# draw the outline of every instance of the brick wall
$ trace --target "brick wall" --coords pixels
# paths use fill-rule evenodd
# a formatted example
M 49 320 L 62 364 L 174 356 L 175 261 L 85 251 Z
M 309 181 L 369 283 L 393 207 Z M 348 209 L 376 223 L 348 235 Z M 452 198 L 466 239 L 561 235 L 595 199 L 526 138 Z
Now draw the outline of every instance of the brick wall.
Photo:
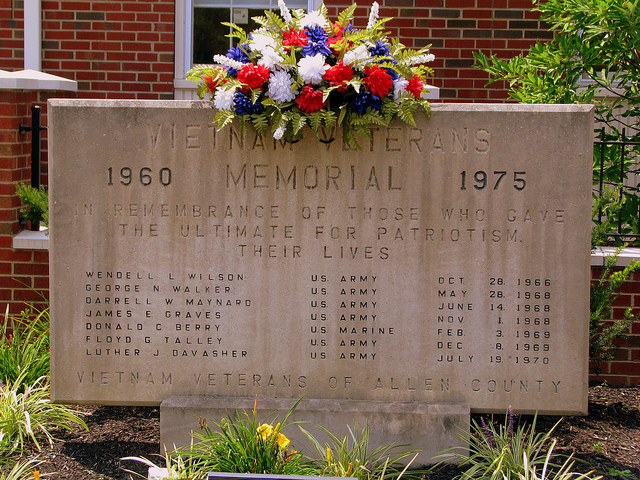
M 102 1 L 42 0 L 43 56 L 42 71 L 78 81 L 80 98 L 102 98 L 173 99 L 174 23 L 174 0 Z M 437 59 L 432 65 L 436 71 L 432 83 L 441 88 L 441 101 L 501 101 L 507 97 L 501 82 L 485 88 L 488 75 L 473 68 L 472 52 L 479 50 L 505 58 L 524 52 L 538 39 L 547 39 L 551 36 L 536 14 L 530 11 L 532 0 L 379 0 L 381 16 L 395 17 L 387 25 L 389 31 L 406 45 L 413 48 L 430 44 Z M 23 48 L 23 0 L 0 0 L 0 69 L 15 70 L 22 68 Z M 338 12 L 351 3 L 343 0 L 326 0 L 330 15 L 334 19 Z M 367 0 L 357 11 L 357 26 L 366 25 L 371 3 Z
M 100 1 L 68 1 L 42 0 L 43 56 L 42 71 L 78 81 L 78 97 L 83 98 L 138 99 L 173 99 L 174 21 L 174 0 Z

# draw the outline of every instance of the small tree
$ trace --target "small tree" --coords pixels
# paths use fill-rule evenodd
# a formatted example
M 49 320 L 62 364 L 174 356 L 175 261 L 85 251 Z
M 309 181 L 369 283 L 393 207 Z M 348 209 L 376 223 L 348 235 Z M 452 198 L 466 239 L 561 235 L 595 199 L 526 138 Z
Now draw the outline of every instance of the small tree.
M 494 55 L 490 57 L 480 52 L 474 54 L 478 67 L 491 75 L 490 83 L 499 80 L 508 81 L 508 92 L 511 97 L 523 103 L 594 103 L 596 121 L 608 127 L 604 140 L 621 140 L 623 127 L 627 139 L 635 142 L 640 141 L 640 23 L 640 7 L 637 0 L 550 0 L 543 2 L 535 1 L 534 11 L 538 11 L 554 33 L 553 40 L 533 45 L 527 54 L 504 60 Z M 622 186 L 620 175 L 622 158 L 619 146 L 597 146 L 594 158 L 594 184 L 599 184 L 601 175 L 606 189 L 617 188 Z M 625 186 L 618 212 L 622 233 L 639 234 L 638 210 L 640 205 L 637 186 Z M 624 172 L 632 171 L 638 151 L 630 152 L 625 158 Z M 604 169 L 600 169 L 600 148 L 604 149 Z M 614 233 L 618 224 L 614 221 L 608 233 Z M 603 218 L 600 214 L 595 222 L 600 223 Z
M 618 132 L 617 120 L 634 135 L 640 133 L 638 121 L 640 98 L 640 12 L 637 0 L 549 0 L 545 2 L 535 1 L 534 11 L 541 12 L 541 19 L 548 23 L 554 34 L 554 40 L 545 43 L 539 42 L 531 47 L 527 55 L 521 55 L 508 60 L 501 60 L 495 55 L 488 57 L 481 52 L 474 54 L 480 68 L 491 75 L 491 81 L 504 80 L 509 81 L 509 93 L 512 98 L 524 103 L 596 103 L 596 119 L 609 125 L 613 132 Z M 603 94 L 606 98 L 602 100 L 596 99 Z

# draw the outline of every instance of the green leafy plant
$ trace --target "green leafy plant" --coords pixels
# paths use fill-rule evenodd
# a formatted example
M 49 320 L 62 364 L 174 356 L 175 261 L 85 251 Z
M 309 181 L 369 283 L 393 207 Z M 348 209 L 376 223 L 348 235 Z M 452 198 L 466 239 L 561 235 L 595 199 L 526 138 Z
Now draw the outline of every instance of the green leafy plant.
M 26 220 L 46 226 L 48 225 L 49 219 L 48 193 L 45 187 L 41 186 L 37 189 L 29 185 L 22 183 L 15 183 L 16 189 L 16 194 L 26 208 L 20 209 Z
M 400 461 L 412 455 L 417 455 L 418 451 L 397 451 L 407 445 L 396 445 L 382 446 L 370 451 L 369 442 L 369 428 L 367 424 L 360 432 L 356 423 L 354 429 L 347 425 L 349 435 L 342 438 L 338 437 L 323 427 L 318 427 L 329 436 L 331 443 L 322 445 L 312 434 L 303 428 L 299 427 L 312 443 L 320 460 L 316 463 L 322 470 L 322 476 L 353 477 L 363 480 L 390 478 L 396 478 L 407 469 L 400 464 Z
M 609 476 L 614 477 L 629 478 L 633 476 L 633 474 L 629 469 L 621 470 L 616 469 L 611 467 L 607 469 L 607 473 Z
M 613 356 L 616 346 L 615 341 L 625 337 L 631 325 L 640 315 L 634 315 L 631 308 L 627 308 L 622 319 L 611 320 L 611 307 L 619 295 L 618 290 L 631 274 L 640 268 L 640 261 L 633 261 L 627 266 L 620 270 L 614 270 L 621 248 L 613 255 L 606 257 L 604 269 L 597 281 L 591 284 L 590 291 L 590 319 L 589 358 L 595 365 L 593 369 L 595 373 L 599 373 L 598 363 L 610 360 Z
M 23 451 L 27 442 L 32 442 L 40 450 L 40 441 L 44 438 L 51 445 L 53 441 L 53 431 L 59 427 L 70 431 L 73 423 L 79 425 L 86 429 L 86 424 L 77 416 L 75 411 L 66 406 L 51 403 L 49 396 L 49 384 L 45 377 L 39 379 L 31 385 L 25 385 L 24 378 L 29 372 L 25 369 L 13 383 L 6 384 L 0 388 L 0 454 L 6 456 Z M 14 385 L 21 386 L 20 392 Z
M 537 414 L 530 424 L 521 424 L 516 427 L 514 414 L 510 406 L 504 424 L 495 425 L 492 421 L 487 423 L 482 417 L 479 423 L 473 419 L 469 433 L 465 432 L 458 436 L 464 440 L 468 447 L 452 449 L 440 456 L 457 459 L 465 470 L 458 478 L 465 480 L 472 479 L 508 480 L 523 478 L 533 470 L 551 463 L 547 455 L 547 447 L 550 441 L 551 434 L 559 422 L 548 431 L 543 433 L 535 433 Z
M 197 458 L 196 473 L 209 471 L 290 475 L 318 475 L 318 469 L 303 462 L 302 455 L 290 447 L 290 440 L 281 432 L 287 425 L 287 420 L 299 403 L 300 399 L 286 414 L 280 424 L 272 425 L 276 418 L 269 424 L 269 417 L 263 422 L 258 421 L 256 403 L 252 413 L 236 411 L 233 415 L 229 413 L 219 423 L 215 422 L 216 429 L 210 428 L 205 420 L 201 420 L 201 431 L 194 433 L 194 443 L 185 449 L 179 449 L 176 453 Z
M 603 441 L 596 441 L 593 446 L 593 448 L 594 452 L 598 454 L 602 454 L 604 450 L 604 446 L 602 442 Z
M 4 317 L 4 321 L 0 329 L 0 383 L 9 384 L 18 392 L 24 391 L 25 386 L 34 385 L 38 379 L 48 377 L 50 372 L 49 335 L 49 311 L 48 307 L 41 309 L 33 307 L 22 311 L 19 317 L 15 318 L 9 315 L 9 309 L 7 305 Z
M 617 231 L 617 220 L 620 216 L 623 205 L 620 193 L 620 187 L 616 188 L 609 188 L 605 189 L 598 195 L 593 194 L 592 215 L 593 221 L 592 225 L 591 242 L 591 248 L 593 249 L 598 246 L 606 244 L 611 237 L 611 233 Z M 620 240 L 615 243 L 622 243 Z
M 573 472 L 575 462 L 572 455 L 566 458 L 563 464 L 556 468 L 551 462 L 554 456 L 553 451 L 557 442 L 554 440 L 550 446 L 543 463 L 538 465 L 531 465 L 525 453 L 523 457 L 524 472 L 517 477 L 520 480 L 598 480 L 602 478 L 601 476 L 594 477 L 590 477 L 593 471 L 585 474 Z
M 39 470 L 34 470 L 41 462 L 36 458 L 35 458 L 24 461 L 18 461 L 10 465 L 10 469 L 8 468 L 5 470 L 0 471 L 0 480 L 37 480 L 41 479 Z

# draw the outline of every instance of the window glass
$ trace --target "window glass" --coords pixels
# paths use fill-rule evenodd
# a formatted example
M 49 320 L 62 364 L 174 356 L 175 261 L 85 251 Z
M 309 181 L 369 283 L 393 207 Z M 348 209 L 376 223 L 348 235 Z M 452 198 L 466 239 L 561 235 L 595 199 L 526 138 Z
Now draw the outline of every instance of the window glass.
M 228 50 L 236 40 L 228 38 L 230 28 L 221 24 L 221 22 L 228 22 L 236 24 L 248 32 L 260 27 L 252 18 L 263 14 L 264 10 L 279 10 L 276 0 L 242 0 L 242 3 L 232 0 L 194 0 L 192 18 L 192 64 L 208 64 L 213 62 L 213 54 L 226 54 Z M 308 1 L 286 1 L 288 8 L 297 9 L 301 8 L 307 10 Z

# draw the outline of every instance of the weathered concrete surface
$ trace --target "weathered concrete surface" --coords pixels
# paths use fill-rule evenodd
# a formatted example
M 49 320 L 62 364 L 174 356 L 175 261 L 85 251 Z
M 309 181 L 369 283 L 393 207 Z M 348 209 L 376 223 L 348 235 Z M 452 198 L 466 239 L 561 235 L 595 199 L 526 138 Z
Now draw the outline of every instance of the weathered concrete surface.
M 50 107 L 52 398 L 58 402 L 156 405 L 175 395 L 330 401 L 470 405 L 473 411 L 504 412 L 510 404 L 518 411 L 581 413 L 587 409 L 587 353 L 592 113 L 588 106 L 434 105 L 431 119 L 419 118 L 416 128 L 399 124 L 376 130 L 361 152 L 345 150 L 340 138 L 325 146 L 309 135 L 300 144 L 282 144 L 231 128 L 217 133 L 211 125 L 212 111 L 201 102 L 51 100 Z

